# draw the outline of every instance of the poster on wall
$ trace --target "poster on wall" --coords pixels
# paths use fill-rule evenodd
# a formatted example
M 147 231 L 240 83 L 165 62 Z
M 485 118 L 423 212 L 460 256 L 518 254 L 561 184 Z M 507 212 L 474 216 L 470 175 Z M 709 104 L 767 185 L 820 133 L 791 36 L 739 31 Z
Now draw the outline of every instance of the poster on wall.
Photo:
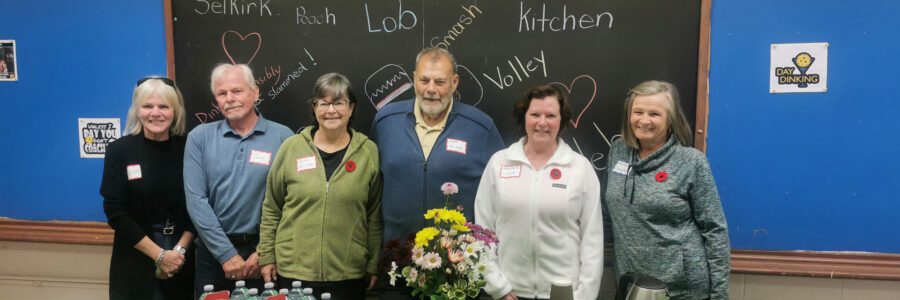
M 827 92 L 828 43 L 791 43 L 787 44 L 771 44 L 770 81 L 770 93 L 777 93 Z
M 120 118 L 79 118 L 78 121 L 80 152 L 82 158 L 104 158 L 107 146 L 121 136 Z
M 18 67 L 16 63 L 15 40 L 4 40 L 0 39 L 0 81 L 18 81 L 17 71 Z

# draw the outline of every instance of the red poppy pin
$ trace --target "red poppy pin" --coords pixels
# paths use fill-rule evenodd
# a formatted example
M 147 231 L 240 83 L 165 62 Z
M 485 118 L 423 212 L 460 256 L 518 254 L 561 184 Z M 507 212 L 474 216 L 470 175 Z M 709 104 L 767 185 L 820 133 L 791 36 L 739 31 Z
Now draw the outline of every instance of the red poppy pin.
M 350 160 L 345 164 L 345 169 L 349 172 L 353 172 L 356 168 L 356 164 L 354 161 Z
M 663 171 L 661 171 L 657 173 L 655 177 L 656 181 L 661 182 L 665 181 L 666 180 L 668 176 L 667 172 Z
M 561 176 L 561 172 L 559 169 L 555 168 L 551 170 L 550 175 L 552 179 L 559 179 Z

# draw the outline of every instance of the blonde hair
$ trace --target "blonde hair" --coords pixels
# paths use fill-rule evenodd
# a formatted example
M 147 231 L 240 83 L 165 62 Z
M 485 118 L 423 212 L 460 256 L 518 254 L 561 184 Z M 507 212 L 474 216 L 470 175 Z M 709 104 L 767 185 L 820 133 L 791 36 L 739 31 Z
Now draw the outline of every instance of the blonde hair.
M 679 96 L 676 87 L 669 82 L 652 80 L 643 82 L 630 90 L 626 99 L 622 124 L 622 136 L 625 144 L 636 149 L 640 149 L 640 144 L 635 135 L 630 125 L 630 117 L 633 104 L 636 97 L 640 95 L 647 95 L 664 94 L 668 100 L 667 102 L 667 110 L 668 114 L 667 119 L 669 127 L 667 130 L 669 134 L 674 134 L 677 142 L 682 145 L 688 147 L 692 146 L 692 131 L 681 106 Z
M 136 135 L 141 134 L 143 129 L 138 116 L 138 111 L 148 98 L 154 95 L 158 97 L 173 109 L 174 115 L 173 122 L 169 129 L 170 135 L 184 135 L 185 131 L 185 113 L 183 97 L 178 89 L 165 83 L 160 79 L 149 79 L 134 88 L 132 103 L 128 112 L 125 131 L 127 134 Z

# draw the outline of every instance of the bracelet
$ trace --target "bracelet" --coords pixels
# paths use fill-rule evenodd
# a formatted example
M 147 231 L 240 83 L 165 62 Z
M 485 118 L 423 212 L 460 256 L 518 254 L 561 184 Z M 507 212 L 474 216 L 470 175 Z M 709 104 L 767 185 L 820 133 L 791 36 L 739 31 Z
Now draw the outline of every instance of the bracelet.
M 158 257 L 155 262 L 155 266 L 158 267 L 163 258 L 165 253 L 168 250 L 163 249 L 160 253 Z

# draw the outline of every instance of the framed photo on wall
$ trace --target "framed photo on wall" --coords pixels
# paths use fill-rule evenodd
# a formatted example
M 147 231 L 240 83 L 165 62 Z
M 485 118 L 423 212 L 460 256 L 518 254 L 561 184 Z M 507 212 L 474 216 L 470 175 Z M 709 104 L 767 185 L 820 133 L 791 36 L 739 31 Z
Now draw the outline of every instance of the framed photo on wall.
M 18 81 L 15 48 L 15 40 L 0 40 L 0 81 Z

